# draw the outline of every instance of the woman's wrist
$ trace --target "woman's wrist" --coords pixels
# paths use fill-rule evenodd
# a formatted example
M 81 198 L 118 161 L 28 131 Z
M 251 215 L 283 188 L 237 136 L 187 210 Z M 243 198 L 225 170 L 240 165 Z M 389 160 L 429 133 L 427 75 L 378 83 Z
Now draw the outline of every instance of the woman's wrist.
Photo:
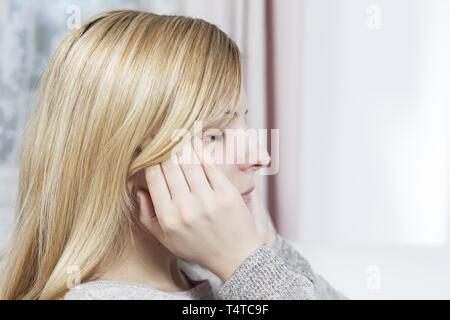
M 263 242 L 255 242 L 255 243 L 234 253 L 231 255 L 227 255 L 219 261 L 214 265 L 207 268 L 218 276 L 225 283 L 239 267 L 253 252 L 257 250 L 260 246 L 266 244 Z

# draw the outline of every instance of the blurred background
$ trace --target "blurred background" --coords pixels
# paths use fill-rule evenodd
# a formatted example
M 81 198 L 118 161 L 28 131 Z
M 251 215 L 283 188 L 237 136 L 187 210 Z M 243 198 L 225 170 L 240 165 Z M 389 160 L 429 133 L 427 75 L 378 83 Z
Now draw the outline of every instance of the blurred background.
M 146 10 L 162 14 L 181 14 L 202 18 L 219 26 L 237 42 L 243 54 L 244 79 L 248 97 L 250 127 L 279 129 L 278 174 L 258 177 L 271 213 L 280 234 L 291 242 L 331 284 L 352 299 L 450 299 L 450 215 L 449 206 L 450 164 L 449 153 L 450 131 L 450 1 L 442 0 L 124 0 L 0 0 L 0 249 L 4 246 L 12 228 L 17 184 L 18 155 L 22 134 L 32 106 L 34 89 L 52 51 L 65 34 L 90 16 L 104 10 L 129 8 Z

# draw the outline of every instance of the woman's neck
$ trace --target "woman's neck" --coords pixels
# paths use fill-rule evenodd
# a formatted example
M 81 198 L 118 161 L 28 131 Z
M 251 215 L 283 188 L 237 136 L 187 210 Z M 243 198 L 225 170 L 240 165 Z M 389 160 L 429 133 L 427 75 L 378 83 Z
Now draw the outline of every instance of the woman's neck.
M 98 278 L 105 279 L 146 284 L 156 289 L 169 292 L 178 291 L 183 291 L 192 288 L 193 283 L 181 270 L 178 258 L 154 238 L 150 233 L 139 230 L 133 233 L 130 243 L 126 249 L 123 259 L 115 263 Z

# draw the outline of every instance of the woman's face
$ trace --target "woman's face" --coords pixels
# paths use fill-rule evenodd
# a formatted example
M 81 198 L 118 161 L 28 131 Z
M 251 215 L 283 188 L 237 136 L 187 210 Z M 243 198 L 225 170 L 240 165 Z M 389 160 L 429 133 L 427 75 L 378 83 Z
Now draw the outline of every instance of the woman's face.
M 253 129 L 248 130 L 246 118 L 248 111 L 246 107 L 246 96 L 244 91 L 240 98 L 239 108 L 236 112 L 233 119 L 225 128 L 221 129 L 214 128 L 206 130 L 203 136 L 203 154 L 218 154 L 216 150 L 221 150 L 220 157 L 213 158 L 215 163 L 225 174 L 232 183 L 242 195 L 245 201 L 249 201 L 249 195 L 255 187 L 254 174 L 258 170 L 270 163 L 270 158 L 266 149 L 257 142 L 257 131 Z M 144 174 L 144 169 L 136 175 L 135 185 L 136 189 L 148 190 Z
M 256 129 L 248 129 L 246 120 L 248 111 L 246 107 L 246 97 L 244 92 L 241 97 L 239 109 L 235 114 L 233 119 L 224 129 L 220 130 L 223 134 L 219 135 L 219 130 L 214 130 L 210 136 L 207 129 L 203 137 L 204 152 L 207 153 L 209 149 L 222 149 L 223 155 L 220 160 L 216 162 L 217 166 L 223 171 L 228 178 L 243 196 L 244 200 L 248 201 L 249 197 L 245 195 L 249 193 L 255 188 L 254 175 L 256 171 L 269 164 L 270 158 L 266 149 L 257 142 L 258 133 Z

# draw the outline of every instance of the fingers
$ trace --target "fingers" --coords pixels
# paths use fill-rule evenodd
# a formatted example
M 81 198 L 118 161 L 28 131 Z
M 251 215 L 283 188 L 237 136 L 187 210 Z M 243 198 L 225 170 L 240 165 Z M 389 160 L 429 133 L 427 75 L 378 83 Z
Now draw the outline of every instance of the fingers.
M 155 211 L 157 215 L 162 213 L 167 210 L 171 200 L 171 196 L 164 176 L 160 164 L 145 168 L 145 176 L 150 195 L 152 200 Z
M 216 191 L 221 190 L 225 188 L 229 188 L 234 187 L 226 176 L 220 168 L 212 161 L 204 161 L 205 157 L 202 146 L 201 141 L 194 139 L 193 146 L 195 152 L 197 156 L 200 160 L 202 164 L 203 170 L 208 181 L 211 187 Z
M 215 191 L 218 191 L 226 189 L 235 188 L 231 183 L 224 173 L 218 168 L 216 164 L 210 163 L 205 163 L 204 165 L 203 163 L 204 170 L 209 181 L 212 187 Z
M 139 190 L 136 194 L 139 204 L 140 211 L 139 212 L 139 218 L 142 224 L 161 242 L 163 241 L 164 235 L 156 214 L 153 208 L 150 196 L 147 192 Z
M 186 158 L 186 152 L 181 156 L 183 160 L 176 154 L 159 165 L 155 165 L 146 169 L 146 178 L 151 198 L 157 215 L 163 213 L 169 209 L 169 204 L 175 199 L 186 199 L 189 193 L 194 193 L 203 197 L 207 197 L 212 190 L 223 191 L 235 189 L 231 182 L 217 165 L 210 161 L 203 161 L 204 157 L 202 143 L 197 137 L 182 150 L 189 153 Z
M 212 189 L 207 178 L 203 168 L 197 155 L 193 147 L 192 142 L 183 147 L 183 153 L 180 157 L 184 159 L 180 162 L 180 166 L 182 170 L 192 192 L 199 194 L 208 194 Z
M 190 189 L 183 172 L 179 164 L 177 163 L 178 159 L 169 158 L 168 160 L 164 161 L 161 165 L 162 170 L 170 192 L 172 199 L 180 198 L 186 195 L 190 192 Z

